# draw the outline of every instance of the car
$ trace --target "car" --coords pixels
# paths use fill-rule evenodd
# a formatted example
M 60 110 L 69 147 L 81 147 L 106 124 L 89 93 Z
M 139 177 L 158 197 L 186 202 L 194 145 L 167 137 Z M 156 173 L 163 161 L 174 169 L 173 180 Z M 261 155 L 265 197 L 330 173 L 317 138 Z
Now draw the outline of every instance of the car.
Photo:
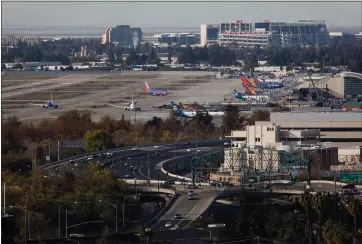
M 192 195 L 189 195 L 188 198 L 188 200 L 193 200 L 194 199 Z
M 188 193 L 189 196 L 193 196 L 194 194 L 195 193 L 191 190 L 189 190 Z
M 187 149 L 187 152 L 190 152 L 191 150 L 192 149 Z
M 87 157 L 87 160 L 93 160 L 93 155 L 91 155 Z
M 132 150 L 135 151 L 133 150 L 138 150 L 140 148 L 136 146 L 137 147 L 133 147 Z
M 182 218 L 181 214 L 176 214 L 175 217 L 175 219 L 182 219 Z
M 162 146 L 160 145 L 155 145 L 154 148 L 160 148 Z
M 224 142 L 224 145 L 230 145 L 230 143 L 228 142 Z
M 106 157 L 113 157 L 113 153 L 111 152 L 107 152 L 106 155 Z
M 127 179 L 130 178 L 130 175 L 125 175 L 126 180 Z
M 191 142 L 187 141 L 188 142 L 184 142 L 184 145 L 191 145 Z
M 166 229 L 167 228 L 172 226 L 171 222 L 166 222 L 165 225 Z

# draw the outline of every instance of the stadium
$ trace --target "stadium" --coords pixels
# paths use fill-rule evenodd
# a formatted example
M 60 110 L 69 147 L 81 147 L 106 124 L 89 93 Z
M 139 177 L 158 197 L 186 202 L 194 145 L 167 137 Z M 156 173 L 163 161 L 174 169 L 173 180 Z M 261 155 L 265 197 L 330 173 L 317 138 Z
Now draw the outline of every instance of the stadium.
M 281 22 L 266 20 L 262 22 L 257 22 L 253 23 L 249 22 L 244 22 L 241 20 L 219 23 L 218 40 L 219 45 L 229 45 L 253 47 L 258 46 L 263 47 L 267 47 L 271 46 L 278 47 L 320 45 L 329 45 L 329 33 L 327 29 L 325 21 L 311 20 L 302 20 L 293 23 Z M 209 31 L 213 31 L 214 26 L 212 26 L 205 31 L 205 25 L 201 25 L 201 43 L 207 43 L 210 41 L 214 41 L 214 37 L 208 34 Z

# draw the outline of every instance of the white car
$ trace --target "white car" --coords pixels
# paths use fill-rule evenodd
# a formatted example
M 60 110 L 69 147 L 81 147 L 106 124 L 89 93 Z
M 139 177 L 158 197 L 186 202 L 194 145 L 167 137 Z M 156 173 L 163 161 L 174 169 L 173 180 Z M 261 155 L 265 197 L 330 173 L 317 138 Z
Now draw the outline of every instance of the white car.
M 155 145 L 154 148 L 160 148 L 162 146 L 160 145 Z
M 172 226 L 171 222 L 166 222 L 165 225 L 166 229 L 167 228 Z
M 133 147 L 132 150 L 136 150 L 140 149 L 136 146 L 137 147 Z
M 190 152 L 191 150 L 192 149 L 187 149 L 187 152 Z
M 93 160 L 93 155 L 91 155 L 87 157 L 87 160 Z
M 224 145 L 230 145 L 230 143 L 228 142 L 224 142 Z

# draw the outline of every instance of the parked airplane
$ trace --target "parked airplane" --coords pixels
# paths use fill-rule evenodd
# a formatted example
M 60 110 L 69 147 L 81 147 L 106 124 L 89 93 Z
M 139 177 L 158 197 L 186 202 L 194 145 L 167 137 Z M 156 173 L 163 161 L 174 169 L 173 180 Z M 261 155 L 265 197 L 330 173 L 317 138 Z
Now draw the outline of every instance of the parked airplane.
M 247 100 L 251 101 L 249 100 L 263 101 L 267 101 L 271 98 L 269 96 L 263 95 L 253 95 L 243 94 L 235 90 L 234 91 L 234 96 L 236 99 L 243 100 L 243 101 Z
M 189 109 L 196 110 L 197 108 L 197 104 L 182 104 L 181 102 L 178 104 L 177 104 L 172 101 L 171 104 L 174 111 L 177 111 L 179 109 Z
M 147 83 L 146 81 L 144 85 L 145 92 L 154 96 L 164 96 L 168 95 L 168 91 L 165 90 L 151 89 Z
M 254 87 L 252 88 L 257 88 L 257 85 L 249 79 L 247 77 L 241 76 L 240 78 L 243 84 L 245 83 L 246 84 L 249 86 Z
M 284 86 L 285 85 L 281 82 L 269 81 L 264 80 L 260 81 L 255 78 L 257 81 L 256 83 L 258 87 L 266 89 L 274 89 L 283 88 Z
M 114 105 L 110 104 L 109 106 L 116 107 L 120 107 L 125 109 L 123 110 L 130 111 L 138 111 L 142 110 L 140 108 L 136 107 L 136 104 L 137 102 L 133 100 L 133 93 L 132 95 L 132 99 L 131 103 L 128 104 L 128 106 Z
M 247 99 L 243 96 L 244 95 L 238 92 L 239 91 L 234 90 L 234 96 L 236 99 L 245 100 Z
M 52 98 L 52 91 L 51 94 L 51 99 L 49 101 L 48 100 L 46 104 L 38 104 L 28 103 L 31 105 L 41 106 L 43 108 L 51 108 L 55 109 L 59 108 L 59 105 L 55 104 Z
M 177 109 L 176 111 L 178 116 L 180 117 L 187 118 L 192 118 L 196 116 L 197 112 L 196 110 L 190 111 L 185 111 L 182 109 Z M 215 117 L 220 117 L 224 115 L 224 112 L 222 111 L 209 111 L 205 110 L 204 112 L 206 113 L 207 112 L 210 116 Z

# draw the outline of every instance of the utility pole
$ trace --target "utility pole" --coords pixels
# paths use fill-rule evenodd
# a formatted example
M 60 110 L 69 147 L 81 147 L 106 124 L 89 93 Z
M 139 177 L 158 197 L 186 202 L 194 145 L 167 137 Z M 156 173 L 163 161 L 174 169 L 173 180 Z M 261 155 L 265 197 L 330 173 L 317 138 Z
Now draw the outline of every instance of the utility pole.
M 66 207 L 66 224 L 65 222 L 66 226 L 65 225 L 66 229 L 66 239 L 68 236 L 68 232 L 67 221 L 68 217 L 67 219 L 67 214 L 68 212 Z
M 149 153 L 148 156 L 148 184 L 150 184 L 150 166 Z
M 5 189 L 5 182 L 4 184 L 4 205 L 3 210 L 4 208 L 4 214 L 3 212 L 4 216 L 6 214 L 5 210 L 6 212 L 6 206 L 5 208 L 6 204 L 5 199 L 5 193 L 6 195 L 5 191 L 6 187 Z
M 58 161 L 60 161 L 60 142 L 58 139 L 57 145 L 58 143 L 57 148 L 58 146 L 57 150 L 58 156 Z
M 49 159 L 49 163 L 51 163 L 51 149 L 50 144 L 51 140 L 49 137 L 48 141 L 49 140 L 48 146 L 49 152 L 48 151 Z

